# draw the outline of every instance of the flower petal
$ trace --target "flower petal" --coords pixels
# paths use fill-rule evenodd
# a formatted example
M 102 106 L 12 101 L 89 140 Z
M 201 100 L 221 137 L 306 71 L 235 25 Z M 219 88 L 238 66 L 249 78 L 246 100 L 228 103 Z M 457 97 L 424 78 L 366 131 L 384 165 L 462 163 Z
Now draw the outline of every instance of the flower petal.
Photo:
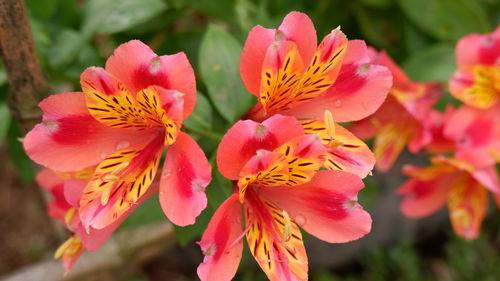
M 392 85 L 392 77 L 390 72 L 386 67 L 369 63 L 369 59 L 367 53 L 366 45 L 362 45 L 364 52 L 359 51 L 360 45 L 359 41 L 349 41 L 347 48 L 346 59 L 334 84 L 326 93 L 312 100 L 296 106 L 292 109 L 282 113 L 288 115 L 292 115 L 300 118 L 317 119 L 321 119 L 324 110 L 330 110 L 336 122 L 346 122 L 359 120 L 372 114 L 378 109 L 385 99 Z M 349 51 L 352 45 L 356 45 L 356 50 L 357 60 L 353 58 Z
M 64 181 L 57 174 L 52 171 L 48 169 L 42 169 L 36 176 L 36 182 L 43 188 L 51 194 L 52 198 L 48 203 L 48 211 L 49 217 L 58 220 L 63 221 L 66 213 L 71 206 L 67 201 L 64 196 Z
M 111 57 L 106 61 L 106 70 L 123 82 L 133 95 L 139 91 L 149 86 L 156 85 L 164 88 L 178 91 L 185 94 L 184 99 L 184 119 L 190 115 L 194 108 L 196 100 L 196 86 L 194 72 L 185 54 L 181 52 L 173 55 L 158 56 L 145 44 L 137 40 L 133 40 L 119 46 Z
M 461 68 L 477 64 L 490 65 L 495 64 L 500 56 L 500 27 L 497 27 L 497 29 L 491 33 L 483 35 L 481 34 L 471 34 L 459 40 L 456 47 L 457 63 L 458 67 Z
M 101 229 L 113 223 L 137 202 L 149 188 L 156 174 L 161 155 L 163 151 L 163 139 L 158 137 L 142 148 L 129 148 L 117 151 L 106 158 L 98 165 L 95 172 L 87 186 L 85 188 L 80 203 L 80 217 L 85 228 L 92 227 L 96 229 Z
M 302 58 L 307 63 L 311 59 L 317 44 L 316 32 L 312 22 L 307 15 L 297 12 L 291 12 L 284 18 L 283 22 L 278 29 L 269 29 L 259 26 L 252 28 L 249 33 L 245 43 L 240 62 L 240 73 L 243 81 L 249 92 L 258 97 L 260 91 L 262 66 L 268 49 L 271 44 L 277 40 L 290 41 L 295 43 Z
M 323 144 L 327 149 L 328 154 L 324 164 L 327 169 L 334 170 L 340 170 L 350 172 L 356 174 L 362 178 L 366 177 L 371 171 L 375 164 L 375 158 L 373 154 L 366 144 L 353 135 L 353 134 L 339 124 L 335 124 L 335 135 L 333 139 L 329 137 L 324 121 L 318 120 L 302 120 L 301 122 L 304 127 L 306 133 L 311 134 L 319 134 Z
M 248 229 L 246 236 L 250 251 L 261 268 L 266 274 L 271 281 L 290 280 L 307 280 L 308 272 L 307 256 L 305 250 L 301 233 L 296 223 L 292 222 L 286 211 L 279 208 L 272 202 L 260 198 L 253 191 L 249 191 L 249 199 L 245 201 L 245 224 Z
M 261 195 L 271 201 L 276 203 L 278 207 L 286 210 L 294 221 L 305 230 L 318 238 L 331 243 L 342 243 L 358 239 L 370 232 L 372 221 L 369 214 L 357 203 L 357 192 L 365 186 L 359 177 L 353 174 L 341 171 L 319 171 L 310 182 L 300 186 L 275 188 L 266 188 L 261 191 Z
M 478 237 L 483 219 L 485 217 L 488 204 L 487 199 L 487 192 L 484 187 L 468 175 L 464 174 L 463 176 L 456 180 L 453 188 L 450 192 L 448 201 L 448 205 L 450 217 L 454 231 L 457 235 L 467 239 L 474 239 Z
M 202 281 L 229 281 L 234 277 L 241 259 L 243 247 L 243 241 L 241 238 L 242 233 L 241 206 L 238 202 L 238 198 L 237 194 L 233 194 L 220 206 L 212 218 L 199 243 L 200 246 L 205 256 L 203 262 L 197 267 L 197 274 Z
M 401 203 L 401 210 L 405 216 L 413 218 L 419 218 L 427 216 L 435 212 L 445 204 L 452 186 L 456 174 L 451 173 L 444 171 L 439 167 L 426 167 L 422 168 L 413 166 L 405 166 L 403 170 L 405 174 L 419 175 L 423 178 L 413 178 L 406 181 L 403 185 L 398 188 L 397 193 L 401 195 L 405 196 Z
M 261 123 L 249 120 L 239 121 L 228 130 L 218 147 L 217 156 L 217 165 L 222 175 L 231 180 L 238 180 L 241 170 L 248 160 L 256 154 L 257 150 L 263 149 L 271 151 L 292 138 L 303 134 L 303 129 L 299 122 L 294 118 L 280 115 L 275 115 Z
M 36 125 L 25 137 L 23 141 L 24 148 L 29 157 L 35 162 L 48 168 L 59 171 L 78 171 L 89 166 L 95 165 L 108 155 L 116 151 L 117 147 L 143 145 L 152 139 L 150 134 L 107 127 L 94 119 L 89 113 L 85 104 L 84 93 L 64 93 L 50 96 L 41 102 L 40 106 L 44 113 L 42 123 Z
M 176 225 L 183 226 L 194 224 L 196 218 L 207 205 L 207 198 L 205 194 L 205 188 L 211 180 L 211 167 L 204 153 L 193 139 L 181 131 L 176 142 L 168 148 L 160 182 L 160 193 L 159 197 L 162 209 L 168 218 Z
M 275 112 L 279 112 L 289 108 L 294 99 L 294 90 L 300 80 L 304 66 L 296 44 L 289 41 L 280 41 L 274 43 L 269 47 L 264 60 L 262 68 L 262 80 L 259 100 L 267 114 L 271 114 Z

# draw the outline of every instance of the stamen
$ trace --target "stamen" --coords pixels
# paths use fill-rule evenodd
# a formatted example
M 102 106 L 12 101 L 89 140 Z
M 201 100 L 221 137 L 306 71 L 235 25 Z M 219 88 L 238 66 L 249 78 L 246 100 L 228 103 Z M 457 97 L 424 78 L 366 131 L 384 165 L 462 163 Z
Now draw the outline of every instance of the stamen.
M 335 124 L 331 111 L 327 110 L 325 110 L 324 113 L 324 119 L 327 132 L 328 135 L 331 141 L 334 139 L 335 135 Z
M 228 249 L 230 249 L 234 246 L 240 241 L 241 241 L 246 234 L 247 234 L 251 227 L 253 222 L 253 220 L 252 218 L 248 224 L 248 225 L 240 235 L 229 245 Z
M 120 178 L 119 177 L 111 173 L 109 174 L 108 174 L 102 177 L 102 180 L 105 182 L 109 182 L 116 181 Z
M 283 242 L 287 242 L 291 237 L 292 231 L 292 226 L 291 219 L 287 212 L 284 210 L 282 210 L 282 214 L 285 221 L 284 229 L 283 230 L 283 234 L 282 238 Z
M 117 174 L 125 168 L 131 163 L 129 162 L 125 162 L 123 163 L 122 163 L 116 167 L 115 168 L 111 173 L 110 175 L 115 175 Z
M 76 208 L 73 207 L 69 209 L 68 210 L 65 215 L 64 218 L 64 222 L 66 223 L 70 223 L 76 212 Z
M 81 239 L 76 237 L 72 237 L 68 239 L 62 244 L 61 244 L 54 254 L 54 259 L 58 259 L 64 255 L 65 253 L 70 255 L 74 255 L 79 252 L 82 248 Z
M 101 195 L 101 203 L 103 206 L 107 204 L 109 200 L 111 192 L 113 185 L 114 184 L 110 184 L 104 189 Z

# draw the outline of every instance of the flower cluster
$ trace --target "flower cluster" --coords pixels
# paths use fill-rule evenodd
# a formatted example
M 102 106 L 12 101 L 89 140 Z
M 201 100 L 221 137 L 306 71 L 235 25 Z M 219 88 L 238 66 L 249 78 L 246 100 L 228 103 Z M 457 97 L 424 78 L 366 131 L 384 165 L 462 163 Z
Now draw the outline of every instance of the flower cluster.
M 456 109 L 449 104 L 444 113 L 431 109 L 442 93 L 439 84 L 410 81 L 404 72 L 383 52 L 379 53 L 373 52 L 375 60 L 391 69 L 394 79 L 394 84 L 387 99 L 377 112 L 367 118 L 353 124 L 350 128 L 356 135 L 362 138 L 375 137 L 374 152 L 377 162 L 376 167 L 381 171 L 389 170 L 407 142 L 408 148 L 413 154 L 423 148 L 429 153 L 434 155 L 430 158 L 431 166 L 422 168 L 409 165 L 403 166 L 403 173 L 411 178 L 399 188 L 398 193 L 404 196 L 400 209 L 407 217 L 418 218 L 427 216 L 447 204 L 453 229 L 456 234 L 467 239 L 477 238 L 488 207 L 487 190 L 492 193 L 497 205 L 500 206 L 500 180 L 495 166 L 500 160 L 500 106 L 498 102 L 500 95 L 500 27 L 490 34 L 483 35 L 475 34 L 468 35 L 459 41 L 456 48 L 458 70 L 454 73 L 449 82 L 449 89 L 452 95 L 465 103 Z
M 198 268 L 200 280 L 231 280 L 235 274 L 242 255 L 242 240 L 245 236 L 250 252 L 270 280 L 308 280 L 307 257 L 299 227 L 318 238 L 331 243 L 342 243 L 358 239 L 370 232 L 371 216 L 357 203 L 357 194 L 364 186 L 362 179 L 370 173 L 376 160 L 366 145 L 338 123 L 362 119 L 375 112 L 385 99 L 392 83 L 391 71 L 373 61 L 364 42 L 359 40 L 349 41 L 339 28 L 332 30 L 318 46 L 315 29 L 311 21 L 304 13 L 291 12 L 277 29 L 269 29 L 259 26 L 254 27 L 248 35 L 241 58 L 240 71 L 242 79 L 249 92 L 256 96 L 258 102 L 244 117 L 251 120 L 238 121 L 224 136 L 217 151 L 217 166 L 222 175 L 234 182 L 234 193 L 218 209 L 199 243 L 206 258 Z
M 339 27 L 333 30 L 318 44 L 315 27 L 307 15 L 291 11 L 276 30 L 256 25 L 248 34 L 240 60 L 240 76 L 249 93 L 255 96 L 257 102 L 223 136 L 214 155 L 219 172 L 232 182 L 232 193 L 216 211 L 199 242 L 205 258 L 196 271 L 202 281 L 231 280 L 237 272 L 245 239 L 253 257 L 270 280 L 308 280 L 308 262 L 301 229 L 328 243 L 343 243 L 359 239 L 370 232 L 372 221 L 370 216 L 357 201 L 358 192 L 365 187 L 362 180 L 373 170 L 388 171 L 406 146 L 414 153 L 424 150 L 432 154 L 430 167 L 405 166 L 402 172 L 411 177 L 397 191 L 404 196 L 400 209 L 406 216 L 418 218 L 431 214 L 447 202 L 453 229 L 459 235 L 468 239 L 477 238 L 487 210 L 487 191 L 491 192 L 500 207 L 500 180 L 495 166 L 500 159 L 500 28 L 488 35 L 472 34 L 459 41 L 457 48 L 457 70 L 449 82 L 450 93 L 465 104 L 456 109 L 449 106 L 444 113 L 432 109 L 444 91 L 440 83 L 412 81 L 384 51 L 377 52 L 360 40 L 348 40 Z M 83 251 L 96 251 L 139 205 L 154 193 L 158 193 L 162 210 L 170 221 L 179 226 L 192 225 L 207 205 L 206 187 L 211 180 L 212 168 L 202 149 L 182 128 L 184 120 L 193 112 L 196 101 L 196 86 L 194 72 L 184 53 L 159 56 L 140 41 L 134 40 L 118 46 L 104 67 L 90 67 L 80 75 L 81 92 L 58 93 L 42 101 L 43 121 L 34 127 L 23 140 L 25 151 L 31 159 L 45 168 L 37 175 L 37 182 L 53 196 L 49 204 L 49 216 L 64 223 L 71 236 L 56 252 L 56 258 L 62 257 L 65 267 L 69 272 Z M 375 138 L 373 152 L 361 139 Z M 339 123 L 351 122 L 347 128 Z

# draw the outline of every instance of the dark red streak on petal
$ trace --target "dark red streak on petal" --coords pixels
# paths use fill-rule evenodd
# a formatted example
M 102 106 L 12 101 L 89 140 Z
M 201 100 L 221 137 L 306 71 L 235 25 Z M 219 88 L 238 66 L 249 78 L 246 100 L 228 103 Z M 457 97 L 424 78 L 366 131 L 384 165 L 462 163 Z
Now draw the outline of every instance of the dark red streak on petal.
M 70 116 L 53 121 L 48 122 L 55 122 L 55 126 L 54 130 L 51 135 L 52 139 L 56 142 L 63 145 L 75 145 L 86 144 L 88 140 L 97 129 L 98 126 L 102 126 L 95 119 L 90 116 L 80 116 L 76 115 L 74 116 Z

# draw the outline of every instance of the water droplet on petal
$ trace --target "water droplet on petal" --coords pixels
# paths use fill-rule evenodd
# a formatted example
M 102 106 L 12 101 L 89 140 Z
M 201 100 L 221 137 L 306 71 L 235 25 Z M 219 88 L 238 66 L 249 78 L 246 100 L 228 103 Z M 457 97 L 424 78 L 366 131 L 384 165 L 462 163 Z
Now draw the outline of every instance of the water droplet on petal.
M 107 154 L 105 153 L 101 153 L 100 156 L 101 159 L 105 159 L 107 156 Z
M 365 102 L 362 103 L 362 107 L 364 110 L 368 110 L 369 108 L 369 104 Z
M 306 222 L 306 218 L 302 215 L 300 215 L 300 214 L 296 216 L 294 220 L 299 226 L 304 226 Z
M 334 102 L 334 106 L 337 108 L 341 107 L 342 105 L 342 101 L 341 100 L 337 100 Z
M 116 145 L 116 149 L 119 150 L 125 149 L 129 147 L 130 146 L 130 142 L 126 141 L 122 141 L 120 142 Z

